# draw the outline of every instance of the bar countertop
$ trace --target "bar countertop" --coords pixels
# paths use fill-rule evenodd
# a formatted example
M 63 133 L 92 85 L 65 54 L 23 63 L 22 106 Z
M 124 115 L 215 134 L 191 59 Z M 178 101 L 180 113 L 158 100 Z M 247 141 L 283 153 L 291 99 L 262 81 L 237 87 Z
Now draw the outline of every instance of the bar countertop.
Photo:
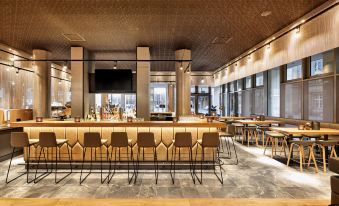
M 226 126 L 225 124 L 217 121 L 210 122 L 190 121 L 181 121 L 177 122 L 167 121 L 137 121 L 133 122 L 119 121 L 87 121 L 75 122 L 72 120 L 59 121 L 53 120 L 45 120 L 42 122 L 37 122 L 34 120 L 29 120 L 31 121 L 13 122 L 10 125 L 11 128 L 20 127 L 196 127 L 219 128 L 225 128 Z

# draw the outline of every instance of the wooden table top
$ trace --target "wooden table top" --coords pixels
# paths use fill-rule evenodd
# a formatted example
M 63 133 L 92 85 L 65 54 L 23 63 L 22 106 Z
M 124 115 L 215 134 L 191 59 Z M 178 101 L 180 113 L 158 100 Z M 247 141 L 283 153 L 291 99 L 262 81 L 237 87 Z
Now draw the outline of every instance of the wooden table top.
M 339 135 L 339 130 L 335 129 L 327 128 L 322 128 L 319 130 L 300 130 L 297 128 L 293 127 L 271 127 L 270 129 L 273 131 L 279 132 L 290 135 L 296 134 L 313 135 Z
M 235 116 L 237 117 L 233 116 L 235 117 L 229 116 L 222 116 L 218 118 L 221 120 L 233 120 L 231 119 L 236 120 L 250 119 L 252 117 L 240 116 Z
M 118 121 L 86 121 L 76 122 L 68 120 L 62 121 L 45 120 L 42 122 L 37 122 L 34 120 L 29 121 L 15 122 L 10 123 L 10 127 L 190 127 L 221 128 L 225 128 L 226 126 L 224 123 L 216 121 L 211 122 L 203 121 L 205 122 L 195 121 L 181 121 L 177 122 L 167 121 L 142 121 L 138 122 L 138 121 L 134 122 Z
M 258 120 L 251 120 L 245 119 L 247 120 L 236 120 L 236 122 L 244 124 L 259 124 L 257 125 L 264 124 L 282 124 L 285 122 L 274 120 L 266 120 L 262 121 Z

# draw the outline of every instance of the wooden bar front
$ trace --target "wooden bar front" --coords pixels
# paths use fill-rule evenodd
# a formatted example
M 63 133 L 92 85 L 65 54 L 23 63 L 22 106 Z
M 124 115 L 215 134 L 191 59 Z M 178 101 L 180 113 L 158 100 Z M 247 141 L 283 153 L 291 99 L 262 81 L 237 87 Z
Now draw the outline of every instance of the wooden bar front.
M 102 153 L 104 161 L 108 150 L 110 156 L 111 154 L 110 140 L 112 132 L 127 132 L 128 138 L 132 140 L 134 157 L 136 157 L 138 147 L 136 143 L 138 132 L 153 132 L 156 140 L 158 161 L 169 161 L 171 160 L 173 140 L 176 132 L 190 132 L 192 135 L 192 140 L 194 145 L 193 152 L 195 158 L 196 149 L 198 148 L 197 155 L 198 153 L 197 159 L 200 160 L 201 148 L 197 146 L 197 140 L 202 138 L 203 132 L 216 132 L 220 128 L 225 128 L 225 124 L 220 122 L 215 121 L 210 123 L 206 122 L 164 122 L 154 121 L 124 122 L 102 121 L 97 122 L 85 121 L 81 122 L 67 121 L 55 121 L 45 120 L 42 122 L 28 121 L 11 123 L 10 127 L 23 127 L 24 131 L 28 133 L 29 138 L 38 139 L 40 132 L 55 132 L 58 139 L 67 139 L 69 148 L 71 149 L 72 157 L 72 161 L 82 161 L 83 144 L 84 132 L 99 132 L 102 138 L 108 140 L 106 145 L 101 148 L 101 152 L 98 147 L 97 153 Z M 31 149 L 31 156 L 34 157 L 38 156 L 41 148 L 38 146 Z M 65 154 L 67 154 L 66 145 L 61 148 L 62 156 L 60 160 L 63 161 L 67 161 Z M 145 150 L 146 157 L 145 160 L 153 160 L 151 157 L 151 150 Z M 121 160 L 126 159 L 126 148 L 121 148 Z M 211 159 L 212 150 L 206 149 L 205 159 Z M 180 151 L 186 155 L 180 160 L 187 161 L 188 154 L 187 150 L 183 149 Z M 90 152 L 87 152 L 85 160 L 90 160 Z M 52 154 L 48 154 L 49 159 L 54 158 Z M 100 155 L 97 155 L 97 161 L 99 161 Z

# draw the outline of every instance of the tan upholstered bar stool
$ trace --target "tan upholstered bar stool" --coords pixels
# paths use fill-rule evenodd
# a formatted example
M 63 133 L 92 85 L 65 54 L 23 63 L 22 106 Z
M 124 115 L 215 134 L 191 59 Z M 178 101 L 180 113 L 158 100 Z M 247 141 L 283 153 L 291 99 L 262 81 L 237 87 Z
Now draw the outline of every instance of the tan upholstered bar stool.
M 93 148 L 94 150 L 95 161 L 97 159 L 96 150 L 98 148 L 100 148 L 100 167 L 101 183 L 102 183 L 109 177 L 107 176 L 104 180 L 103 177 L 103 168 L 102 159 L 103 161 L 102 152 L 102 146 L 108 141 L 104 139 L 101 139 L 101 137 L 100 133 L 96 132 L 88 132 L 84 133 L 83 153 L 83 160 L 81 170 L 80 180 L 80 184 L 82 184 L 85 180 L 92 172 L 93 152 Z M 88 174 L 82 179 L 82 175 L 84 166 L 86 151 L 88 149 L 90 149 L 90 170 Z M 106 153 L 107 154 L 108 154 L 107 150 Z M 106 159 L 107 161 L 107 157 L 106 155 Z
M 222 185 L 223 183 L 223 177 L 222 172 L 221 161 L 219 151 L 219 143 L 220 145 L 219 137 L 219 133 L 217 132 L 204 132 L 203 135 L 202 139 L 197 140 L 198 145 L 200 145 L 202 150 L 201 151 L 200 170 L 200 179 L 199 179 L 195 172 L 195 175 L 200 184 L 202 184 L 202 178 L 203 164 L 207 164 L 207 162 L 205 162 L 205 148 L 209 148 L 213 149 L 213 155 L 212 164 L 214 171 L 214 173 Z M 220 171 L 220 177 L 217 175 L 215 167 L 216 167 L 216 162 L 219 167 Z M 196 161 L 197 155 L 198 147 L 196 151 L 195 161 Z
M 275 154 L 276 156 L 277 148 L 279 145 L 280 142 L 281 144 L 281 152 L 284 152 L 286 158 L 287 158 L 286 149 L 288 149 L 287 139 L 286 135 L 283 134 L 278 132 L 271 131 L 267 131 L 266 134 L 266 142 L 264 150 L 264 156 L 269 143 L 271 143 L 271 157 L 272 159 Z
M 297 146 L 299 151 L 299 158 L 300 170 L 302 173 L 303 169 L 303 165 L 306 164 L 305 148 L 307 147 L 309 151 L 308 167 L 310 166 L 311 160 L 312 160 L 315 166 L 315 169 L 318 174 L 318 169 L 315 157 L 314 152 L 315 141 L 301 140 L 293 140 L 289 142 L 291 143 L 290 148 L 289 154 L 287 162 L 287 165 L 288 167 L 291 160 L 294 146 Z
M 145 148 L 151 148 L 153 152 L 154 171 L 155 175 L 156 183 L 157 185 L 158 177 L 158 164 L 157 157 L 156 144 L 155 140 L 154 133 L 150 132 L 139 132 L 137 136 L 137 141 L 138 151 L 137 156 L 136 167 L 135 180 L 134 182 L 135 184 L 138 176 L 140 165 L 140 153 L 142 148 L 142 159 L 144 162 L 145 158 Z
M 225 132 L 219 132 L 219 136 L 221 139 L 221 144 L 222 142 L 222 138 L 224 138 L 227 151 L 228 151 L 228 158 L 232 158 L 231 145 L 230 147 L 229 138 L 232 142 L 234 151 L 236 159 L 236 166 L 238 163 L 238 158 L 234 142 L 235 140 L 234 141 L 236 134 L 236 126 L 231 124 L 228 124 L 227 127 L 227 131 Z
M 172 155 L 171 161 L 170 172 L 172 180 L 173 185 L 175 180 L 176 166 L 176 160 L 177 148 L 178 150 L 179 158 L 179 162 L 181 159 L 181 149 L 183 148 L 187 148 L 189 149 L 188 153 L 189 159 L 189 164 L 190 174 L 192 178 L 193 183 L 195 183 L 194 170 L 193 154 L 192 149 L 193 144 L 192 143 L 192 134 L 189 132 L 179 132 L 175 133 L 175 139 L 173 140 Z M 173 173 L 172 175 L 172 171 L 173 169 Z
M 130 179 L 130 161 L 132 161 L 133 168 L 134 166 L 132 144 L 132 140 L 127 138 L 129 137 L 128 136 L 126 132 L 112 132 L 111 135 L 111 155 L 109 159 L 110 167 L 109 165 L 108 184 L 109 184 L 114 175 L 116 170 L 117 156 L 117 149 L 118 151 L 118 158 L 119 156 L 118 162 L 121 162 L 121 148 L 126 148 L 126 158 L 127 166 L 128 178 L 128 182 L 131 183 L 135 173 L 135 169 Z M 113 173 L 111 177 L 109 177 L 111 173 L 111 168 L 113 157 L 113 149 L 114 151 L 114 162 Z
M 69 141 L 66 139 L 57 139 L 55 133 L 53 132 L 40 132 L 39 135 L 39 145 L 41 148 L 39 155 L 38 162 L 35 175 L 35 178 L 34 183 L 38 182 L 53 172 L 53 166 L 55 163 L 55 182 L 56 184 L 63 180 L 64 179 L 72 173 L 72 166 L 70 153 L 69 148 L 67 142 Z M 64 177 L 59 180 L 57 180 L 58 167 L 58 162 L 60 158 L 61 160 L 61 154 L 60 149 L 65 143 L 67 147 L 68 157 L 70 168 L 70 172 L 65 175 Z M 42 152 L 43 154 L 46 168 L 47 172 L 42 174 L 38 177 L 36 176 L 39 168 Z M 48 166 L 48 155 L 50 150 L 52 150 L 51 155 L 52 153 L 51 164 L 51 170 L 49 173 Z
M 40 141 L 37 139 L 30 139 L 28 138 L 28 134 L 25 132 L 12 132 L 11 135 L 10 144 L 13 149 L 9 165 L 6 177 L 6 182 L 7 184 L 13 181 L 26 174 L 27 175 L 26 180 L 27 183 L 30 183 L 34 181 L 34 179 L 29 181 L 29 173 L 30 165 L 29 165 L 31 157 L 30 156 L 30 147 L 37 144 Z M 18 149 L 23 149 L 23 150 L 27 149 L 26 169 L 26 172 L 25 172 L 18 176 L 10 180 L 8 180 L 10 170 L 12 162 L 13 157 L 16 151 L 15 150 Z
M 232 125 L 236 126 L 235 127 L 236 132 L 236 136 L 238 136 L 239 138 L 238 138 L 240 142 L 240 138 L 241 137 L 242 139 L 243 137 L 243 131 L 244 125 L 240 123 L 233 123 Z
M 322 154 L 322 156 L 323 170 L 325 174 L 326 172 L 327 158 L 326 153 L 326 149 L 327 147 L 331 147 L 330 159 L 332 157 L 337 157 L 337 154 L 335 148 L 337 144 L 338 146 L 338 140 L 316 140 L 315 144 L 321 148 Z

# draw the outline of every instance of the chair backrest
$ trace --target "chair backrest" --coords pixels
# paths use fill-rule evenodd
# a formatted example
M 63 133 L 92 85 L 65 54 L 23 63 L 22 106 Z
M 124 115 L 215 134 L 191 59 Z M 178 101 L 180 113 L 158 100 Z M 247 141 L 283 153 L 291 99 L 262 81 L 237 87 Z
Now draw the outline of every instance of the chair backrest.
M 84 135 L 84 145 L 82 146 L 87 147 L 101 147 L 101 138 L 100 133 L 96 132 L 85 132 Z
M 137 139 L 137 143 L 138 147 L 154 147 L 156 146 L 155 143 L 154 133 L 150 132 L 140 132 L 139 134 L 138 132 Z
M 175 140 L 174 145 L 177 147 L 191 147 L 192 145 L 192 134 L 189 132 L 178 132 L 176 133 L 175 134 Z
M 217 132 L 205 132 L 204 134 L 203 132 L 202 142 L 202 146 L 205 147 L 219 147 L 220 142 L 219 139 L 219 133 Z
M 55 147 L 57 146 L 56 137 L 55 133 L 53 132 L 40 132 L 39 135 L 39 145 L 42 147 Z
M 233 136 L 235 136 L 235 129 L 236 127 L 234 125 L 230 124 L 228 125 L 227 126 L 227 132 Z
M 112 132 L 111 135 L 111 146 L 114 147 L 127 147 L 128 145 L 128 137 L 126 132 Z
M 11 134 L 11 138 L 10 143 L 12 147 L 16 147 L 19 148 L 23 147 L 27 147 L 29 146 L 29 142 L 28 135 L 26 132 L 12 132 Z

